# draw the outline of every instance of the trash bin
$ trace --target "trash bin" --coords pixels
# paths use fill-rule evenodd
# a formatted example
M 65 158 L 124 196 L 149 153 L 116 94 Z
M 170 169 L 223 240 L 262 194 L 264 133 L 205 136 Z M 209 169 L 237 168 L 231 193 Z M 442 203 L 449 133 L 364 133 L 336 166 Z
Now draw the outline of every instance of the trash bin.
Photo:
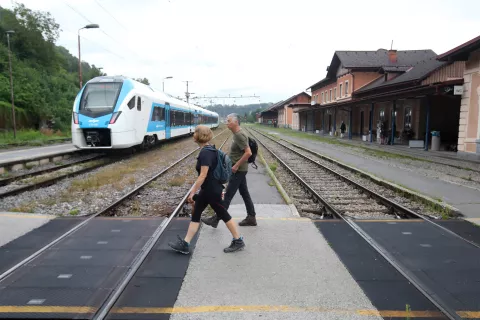
M 438 131 L 432 131 L 432 143 L 431 150 L 434 151 L 439 151 L 440 147 L 440 132 Z

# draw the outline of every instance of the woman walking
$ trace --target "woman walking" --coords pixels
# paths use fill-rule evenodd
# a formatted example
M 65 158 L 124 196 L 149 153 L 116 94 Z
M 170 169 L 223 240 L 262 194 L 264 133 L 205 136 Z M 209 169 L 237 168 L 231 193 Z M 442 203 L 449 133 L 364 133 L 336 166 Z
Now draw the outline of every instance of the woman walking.
M 216 149 L 209 144 L 213 136 L 211 129 L 202 125 L 196 127 L 193 137 L 195 141 L 201 149 L 197 159 L 196 170 L 199 175 L 190 194 L 187 199 L 187 202 L 194 204 L 192 216 L 187 233 L 184 239 L 177 235 L 178 239 L 175 243 L 170 242 L 169 246 L 176 251 L 186 254 L 190 253 L 190 243 L 197 232 L 199 228 L 201 215 L 205 208 L 210 205 L 220 219 L 224 221 L 233 238 L 230 246 L 223 250 L 227 253 L 237 251 L 246 247 L 243 238 L 239 234 L 235 223 L 227 211 L 222 205 L 222 197 L 223 185 L 214 177 L 213 172 L 218 162 Z M 195 193 L 200 190 L 198 194 Z

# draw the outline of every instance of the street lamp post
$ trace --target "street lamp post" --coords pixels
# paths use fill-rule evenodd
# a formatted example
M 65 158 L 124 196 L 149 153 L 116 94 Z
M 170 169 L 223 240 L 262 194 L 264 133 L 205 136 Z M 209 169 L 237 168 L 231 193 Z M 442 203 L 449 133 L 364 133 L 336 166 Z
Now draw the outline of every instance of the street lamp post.
M 12 67 L 11 57 L 10 40 L 10 34 L 14 34 L 16 32 L 12 30 L 8 31 L 6 31 L 7 37 L 8 48 L 9 64 L 10 75 L 11 93 L 12 113 L 12 118 L 14 135 L 14 139 L 16 139 L 16 122 L 15 117 L 14 98 L 13 84 Z
M 78 45 L 79 63 L 79 84 L 80 90 L 82 87 L 82 74 L 81 61 L 81 57 L 80 40 L 80 30 L 85 29 L 99 28 L 99 25 L 97 24 L 89 24 L 78 30 Z
M 173 77 L 172 76 L 168 76 L 168 77 L 163 78 L 162 83 L 163 93 L 164 91 L 164 80 L 167 79 L 172 79 Z

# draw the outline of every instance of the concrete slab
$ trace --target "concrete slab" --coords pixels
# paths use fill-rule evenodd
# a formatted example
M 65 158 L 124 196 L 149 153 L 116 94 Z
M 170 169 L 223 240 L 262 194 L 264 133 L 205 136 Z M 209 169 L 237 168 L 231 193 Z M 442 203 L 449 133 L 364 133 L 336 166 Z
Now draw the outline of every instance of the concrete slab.
M 51 146 L 39 147 L 24 149 L 22 149 L 11 151 L 0 152 L 0 163 L 22 160 L 45 155 L 45 156 L 49 156 L 57 153 L 73 151 L 78 150 L 70 143 L 66 144 L 56 145 Z
M 226 227 L 221 223 L 216 230 L 203 225 L 188 271 L 174 308 L 178 310 L 186 310 L 188 312 L 171 314 L 171 319 L 246 319 L 262 317 L 268 319 L 382 319 L 375 315 L 376 310 L 311 221 L 300 218 L 294 218 L 288 205 L 264 205 L 258 227 L 239 227 L 246 243 L 245 250 L 232 254 L 224 254 L 223 249 L 232 239 Z M 229 210 L 233 218 L 240 219 L 244 216 L 244 205 L 232 205 Z M 360 315 L 358 310 L 370 310 L 370 315 Z
M 336 159 L 344 163 L 370 173 L 379 177 L 402 185 L 419 192 L 432 198 L 441 198 L 447 203 L 459 209 L 461 213 L 470 218 L 480 218 L 480 192 L 471 188 L 453 184 L 436 179 L 421 176 L 416 173 L 399 168 L 390 166 L 380 161 L 370 160 L 334 149 L 325 143 L 293 137 L 279 133 L 278 136 L 308 148 L 314 151 Z
M 52 215 L 43 215 L 23 213 L 12 213 L 0 212 L 0 247 L 29 232 L 43 225 L 49 221 L 56 217 Z
M 271 179 L 266 172 L 265 168 L 260 161 L 256 161 L 259 169 L 254 169 L 250 164 L 247 176 L 247 184 L 253 203 L 272 204 L 285 204 L 285 202 L 279 193 L 278 193 L 275 185 L 268 185 Z M 231 205 L 244 203 L 239 192 L 237 192 L 232 200 Z

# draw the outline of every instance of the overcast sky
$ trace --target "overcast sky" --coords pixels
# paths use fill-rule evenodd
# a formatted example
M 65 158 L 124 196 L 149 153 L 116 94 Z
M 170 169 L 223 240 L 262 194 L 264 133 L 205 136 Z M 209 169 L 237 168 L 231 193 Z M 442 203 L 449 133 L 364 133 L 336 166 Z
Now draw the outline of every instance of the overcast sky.
M 190 91 L 197 95 L 260 95 L 254 99 L 217 99 L 216 103 L 228 103 L 245 104 L 259 102 L 276 102 L 302 91 L 324 77 L 335 50 L 366 50 L 389 49 L 392 41 L 395 50 L 431 49 L 440 54 L 480 34 L 480 0 L 404 0 L 400 1 L 364 0 L 321 1 L 317 0 L 245 0 L 239 1 L 217 0 L 26 0 L 21 2 L 31 9 L 50 12 L 63 29 L 57 43 L 67 48 L 73 55 L 77 56 L 77 30 L 89 23 L 98 23 L 101 29 L 81 30 L 82 59 L 103 69 L 109 75 L 120 74 L 131 77 L 147 77 L 155 88 L 162 90 L 162 78 L 169 76 L 174 78 L 165 81 L 165 91 L 174 95 L 185 95 L 185 80 L 190 80 Z M 0 6 L 11 8 L 12 0 L 0 0 Z M 205 106 L 206 100 L 196 100 Z

